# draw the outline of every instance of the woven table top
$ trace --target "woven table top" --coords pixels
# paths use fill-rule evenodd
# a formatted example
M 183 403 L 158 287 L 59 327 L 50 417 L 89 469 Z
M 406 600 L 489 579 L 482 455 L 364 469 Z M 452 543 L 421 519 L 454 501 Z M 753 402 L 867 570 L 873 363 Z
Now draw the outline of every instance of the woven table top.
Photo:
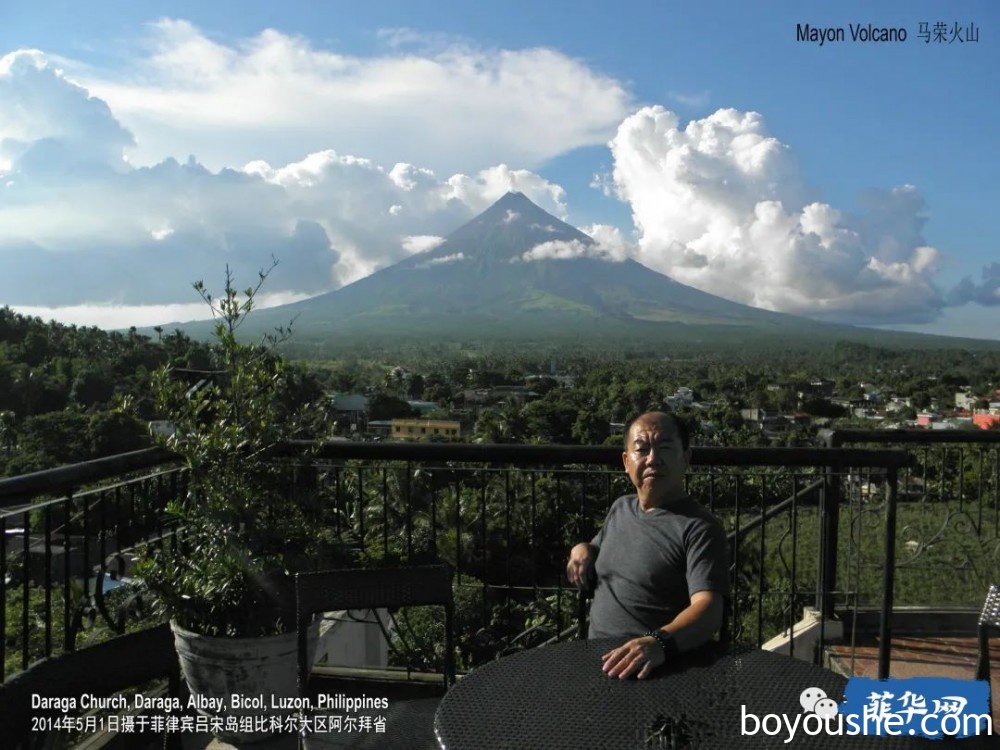
M 791 743 L 785 730 L 774 736 L 741 734 L 743 712 L 761 717 L 768 714 L 803 715 L 800 696 L 806 688 L 819 688 L 839 704 L 843 700 L 846 678 L 825 669 L 771 652 L 752 650 L 719 657 L 707 654 L 686 655 L 671 665 L 664 665 L 644 681 L 609 679 L 601 670 L 601 655 L 622 643 L 616 640 L 568 641 L 527 651 L 496 660 L 471 672 L 445 695 L 435 717 L 435 733 L 443 750 L 522 750 L 626 748 L 670 748 L 674 750 L 722 748 L 870 748 L 877 750 L 920 748 L 939 750 L 954 745 L 964 750 L 992 747 L 993 737 L 937 741 L 916 737 L 806 735 L 800 727 Z

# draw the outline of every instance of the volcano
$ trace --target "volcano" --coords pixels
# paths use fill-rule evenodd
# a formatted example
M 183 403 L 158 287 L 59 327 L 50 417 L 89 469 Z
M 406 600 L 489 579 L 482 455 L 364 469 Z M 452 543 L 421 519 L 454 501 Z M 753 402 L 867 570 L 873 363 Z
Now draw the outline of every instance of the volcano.
M 750 331 L 778 333 L 857 330 L 742 305 L 689 287 L 630 259 L 613 259 L 594 239 L 541 209 L 521 193 L 508 193 L 490 207 L 446 237 L 438 247 L 417 254 L 340 289 L 296 303 L 255 312 L 254 329 L 282 324 L 294 317 L 297 334 L 312 337 L 325 334 L 390 335 L 478 338 L 572 338 L 599 335 L 686 335 L 740 337 Z

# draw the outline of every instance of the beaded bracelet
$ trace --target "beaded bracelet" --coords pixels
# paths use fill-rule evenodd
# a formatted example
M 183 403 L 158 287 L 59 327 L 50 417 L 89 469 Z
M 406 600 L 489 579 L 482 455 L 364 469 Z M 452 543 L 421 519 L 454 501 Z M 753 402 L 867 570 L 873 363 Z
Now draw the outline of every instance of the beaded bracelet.
M 679 651 L 675 640 L 670 633 L 662 630 L 650 630 L 645 633 L 646 636 L 650 636 L 654 638 L 663 650 L 665 656 L 669 657 L 677 655 Z

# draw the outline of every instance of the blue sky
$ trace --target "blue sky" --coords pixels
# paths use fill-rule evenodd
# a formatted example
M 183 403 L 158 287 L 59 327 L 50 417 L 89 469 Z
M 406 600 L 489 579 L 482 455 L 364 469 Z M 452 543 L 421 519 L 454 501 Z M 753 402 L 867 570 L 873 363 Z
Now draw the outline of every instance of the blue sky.
M 335 288 L 428 246 L 512 188 L 615 248 L 609 257 L 632 257 L 687 284 L 749 304 L 831 320 L 1000 339 L 1000 235 L 995 220 L 1000 123 L 1000 11 L 992 2 L 767 3 L 462 3 L 37 2 L 0 6 L 0 267 L 0 304 L 67 321 L 115 326 L 171 321 L 201 313 L 188 281 L 216 278 L 227 261 L 246 277 L 273 252 L 281 261 L 268 301 L 278 303 Z M 920 23 L 939 23 L 978 33 L 978 41 L 927 44 L 919 37 Z M 852 42 L 850 25 L 904 28 L 906 42 Z M 845 29 L 844 42 L 796 41 L 796 24 Z

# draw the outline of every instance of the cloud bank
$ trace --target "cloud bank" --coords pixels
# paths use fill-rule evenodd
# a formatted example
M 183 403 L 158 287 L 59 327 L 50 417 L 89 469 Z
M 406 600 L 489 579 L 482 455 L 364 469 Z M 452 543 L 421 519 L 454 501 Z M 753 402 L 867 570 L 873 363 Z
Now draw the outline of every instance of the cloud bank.
M 907 184 L 887 191 L 871 191 L 864 196 L 861 215 L 849 215 L 810 197 L 791 149 L 769 133 L 761 115 L 724 108 L 681 129 L 677 115 L 660 107 L 647 107 L 624 119 L 610 145 L 614 161 L 611 190 L 630 204 L 639 234 L 637 260 L 684 283 L 733 300 L 768 309 L 856 323 L 923 322 L 937 318 L 946 300 L 933 281 L 942 254 L 922 238 L 925 204 L 917 189 Z
M 74 75 L 91 93 L 108 103 L 120 121 L 142 137 L 129 156 L 137 164 L 153 165 L 169 155 L 181 159 L 194 152 L 213 170 L 258 159 L 285 164 L 334 145 L 343 153 L 363 154 L 379 163 L 414 162 L 443 173 L 475 172 L 501 162 L 533 168 L 552 156 L 580 146 L 604 143 L 630 109 L 630 97 L 620 83 L 553 49 L 489 50 L 446 40 L 425 44 L 415 32 L 389 34 L 384 53 L 359 57 L 313 46 L 309 40 L 270 29 L 230 43 L 218 42 L 187 21 L 164 19 L 150 25 L 143 45 L 113 71 L 80 69 Z
M 32 306 L 18 306 L 17 311 L 22 314 L 47 320 L 53 318 L 64 324 L 83 326 L 95 326 L 109 329 L 133 326 L 140 327 L 152 327 L 160 324 L 188 322 L 207 319 L 211 314 L 204 302 L 124 306 L 111 303 L 103 304 L 69 305 L 56 307 Z M 255 298 L 254 305 L 259 309 L 284 305 L 307 299 L 311 295 L 295 293 L 270 293 L 262 292 Z
M 1000 263 L 995 262 L 983 267 L 981 274 L 981 283 L 977 284 L 969 277 L 965 277 L 949 293 L 948 297 L 949 303 L 957 306 L 972 302 L 985 306 L 1000 306 Z
M 630 97 L 619 83 L 552 49 L 483 50 L 445 38 L 429 40 L 406 29 L 386 35 L 386 53 L 362 58 L 318 49 L 306 40 L 272 31 L 227 44 L 215 41 L 187 22 L 164 20 L 150 26 L 150 37 L 117 73 L 66 63 L 65 73 L 36 49 L 0 56 L 0 302 L 43 315 L 59 304 L 63 320 L 93 312 L 103 324 L 119 326 L 150 322 L 140 306 L 176 306 L 193 299 L 192 280 L 218 281 L 227 262 L 241 279 L 251 280 L 276 257 L 281 261 L 268 283 L 274 300 L 287 301 L 333 289 L 425 249 L 509 191 L 519 191 L 561 219 L 567 217 L 565 191 L 531 169 L 554 156 L 609 139 L 614 171 L 596 184 L 630 204 L 637 234 L 634 243 L 608 225 L 584 228 L 596 242 L 543 242 L 524 255 L 522 261 L 583 257 L 617 261 L 630 257 L 692 286 L 755 306 L 856 323 L 924 322 L 936 319 L 946 305 L 1000 305 L 1000 264 L 993 263 L 944 294 L 934 283 L 943 253 L 922 238 L 926 207 L 918 189 L 907 185 L 865 193 L 852 215 L 811 196 L 790 148 L 771 134 L 760 114 L 726 109 L 681 127 L 676 114 L 653 106 L 628 115 Z M 165 320 L 182 319 L 182 308 L 164 307 Z
M 17 52 L 0 59 L 0 247 L 0 303 L 43 312 L 59 304 L 61 318 L 97 306 L 102 321 L 114 313 L 125 326 L 133 305 L 173 305 L 193 299 L 189 283 L 202 278 L 210 288 L 228 263 L 239 279 L 251 280 L 276 257 L 280 262 L 268 282 L 272 293 L 310 295 L 333 289 L 434 245 L 449 232 L 511 190 L 519 190 L 553 213 L 565 215 L 564 191 L 533 172 L 498 165 L 441 179 L 431 169 L 401 162 L 387 168 L 372 160 L 326 149 L 277 167 L 257 159 L 238 169 L 210 170 L 192 156 L 182 163 L 170 158 L 148 167 L 133 167 L 121 157 L 133 139 L 104 103 L 74 83 L 38 52 Z

